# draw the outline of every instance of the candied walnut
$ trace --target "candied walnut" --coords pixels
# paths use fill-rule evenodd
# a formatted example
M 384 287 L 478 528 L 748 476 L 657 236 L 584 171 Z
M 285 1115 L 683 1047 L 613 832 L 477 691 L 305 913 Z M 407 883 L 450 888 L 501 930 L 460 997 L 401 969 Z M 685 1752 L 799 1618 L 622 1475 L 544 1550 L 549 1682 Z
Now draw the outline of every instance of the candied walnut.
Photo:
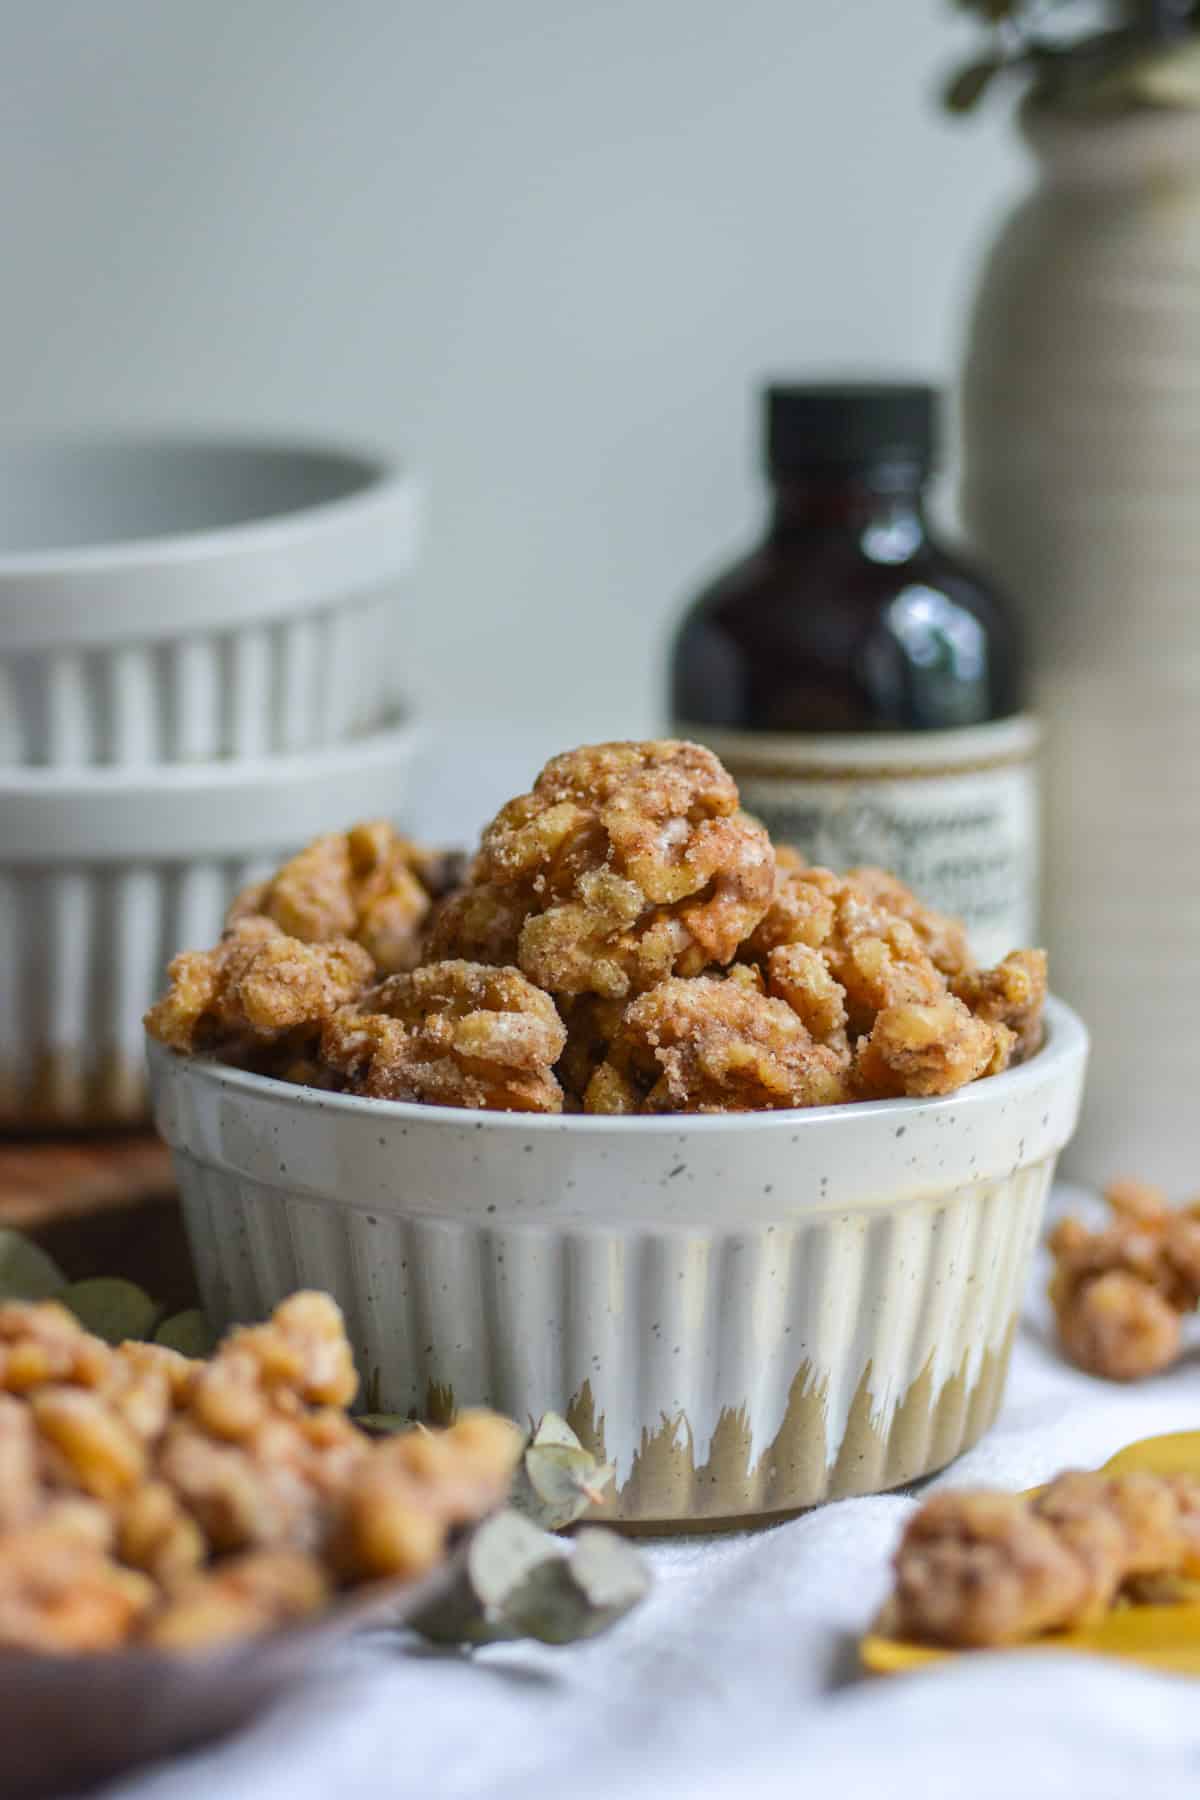
M 1161 1372 L 1176 1360 L 1181 1348 L 1181 1316 L 1152 1284 L 1126 1271 L 1115 1269 L 1081 1285 L 1069 1304 L 1060 1305 L 1057 1315 L 1060 1344 L 1070 1359 L 1082 1368 L 1114 1380 L 1133 1381 Z
M 1015 1033 L 1014 1062 L 1022 1061 L 1040 1047 L 1042 1033 L 1042 1014 L 1047 991 L 1047 957 L 1042 950 L 1018 950 L 1012 952 L 992 969 L 962 973 L 952 981 L 952 990 L 977 1017 L 993 1024 L 1003 1024 Z
M 595 995 L 582 995 L 572 998 L 563 998 L 558 1007 L 566 1032 L 566 1042 L 555 1072 L 563 1088 L 565 1100 L 578 1105 L 595 1073 L 605 1061 L 609 1046 L 618 1029 L 625 1005 L 620 1000 L 607 1000 Z
M 174 1049 L 186 1051 L 229 1044 L 235 1052 L 242 1043 L 269 1043 L 298 1032 L 314 1034 L 337 1009 L 356 998 L 375 976 L 369 952 L 347 939 L 311 944 L 286 935 L 268 918 L 254 916 L 237 919 L 213 951 L 185 952 L 174 958 L 168 968 L 169 992 L 146 1013 L 145 1026 L 151 1035 Z
M 899 1635 L 957 1646 L 978 1647 L 1015 1642 L 1068 1622 L 1086 1610 L 1092 1597 L 1086 1567 L 1045 1520 L 1035 1517 L 1021 1497 L 1003 1494 L 943 1492 L 926 1501 L 907 1523 L 895 1561 L 895 1613 L 891 1623 Z
M 176 1586 L 168 1603 L 150 1623 L 145 1640 L 161 1648 L 187 1651 L 234 1639 L 260 1635 L 319 1612 L 330 1598 L 330 1580 L 319 1562 L 311 1556 L 288 1550 L 258 1550 L 225 1559 L 211 1572 L 199 1572 Z
M 147 1462 L 144 1447 L 131 1427 L 96 1393 L 75 1388 L 48 1386 L 36 1391 L 31 1400 L 34 1422 L 40 1438 L 56 1453 L 55 1466 L 86 1493 L 110 1502 L 131 1491 L 144 1475 Z
M 310 945 L 350 938 L 363 946 L 384 975 L 412 967 L 419 959 L 421 930 L 429 910 L 432 889 L 421 879 L 424 871 L 433 883 L 445 877 L 435 853 L 421 851 L 383 821 L 372 821 L 318 838 L 278 870 L 270 880 L 245 891 L 232 903 L 228 923 L 259 914 L 273 921 L 286 934 Z
M 1106 1227 L 1092 1232 L 1074 1217 L 1061 1220 L 1048 1239 L 1056 1264 L 1050 1288 L 1061 1346 L 1069 1357 L 1087 1371 L 1116 1380 L 1131 1380 L 1162 1371 L 1178 1357 L 1181 1343 L 1180 1317 L 1200 1302 L 1200 1217 L 1193 1208 L 1174 1209 L 1162 1193 L 1143 1184 L 1121 1180 L 1105 1190 L 1114 1217 Z
M 297 1291 L 280 1304 L 265 1324 L 238 1328 L 229 1334 L 207 1372 L 219 1372 L 227 1359 L 250 1358 L 263 1389 L 276 1393 L 281 1387 L 292 1391 L 307 1404 L 325 1406 L 348 1406 L 356 1395 L 358 1380 L 340 1309 L 330 1295 L 316 1291 Z
M 628 1005 L 610 1050 L 610 1065 L 618 1078 L 644 1095 L 640 1110 L 652 1112 L 707 1112 L 802 1107 L 835 1103 L 848 1097 L 848 1072 L 845 1059 L 825 1045 L 817 1044 L 791 1007 L 740 982 L 704 977 L 668 980 Z M 595 1077 L 584 1100 L 589 1110 L 611 1110 L 611 1094 L 623 1095 L 628 1089 L 607 1075 L 602 1086 Z
M 562 1092 L 552 1070 L 563 1050 L 567 1035 L 552 1000 L 516 970 L 448 960 L 390 978 L 332 1019 L 322 1037 L 322 1058 L 345 1076 L 350 1090 L 378 1097 L 493 1110 L 555 1112 L 562 1109 Z
M 786 1002 L 799 1017 L 815 1041 L 827 1045 L 848 1057 L 847 1018 L 844 990 L 831 974 L 825 960 L 818 951 L 802 942 L 773 948 L 767 955 L 767 989 L 774 996 Z
M 57 1517 L 0 1534 L 0 1647 L 49 1654 L 63 1654 L 109 1650 L 127 1642 L 153 1607 L 157 1590 L 145 1575 L 123 1567 Z
M 865 899 L 912 926 L 931 961 L 947 977 L 956 978 L 974 967 L 964 922 L 926 905 L 894 874 L 874 866 L 860 866 L 849 870 L 846 880 Z
M 524 890 L 488 882 L 471 882 L 448 895 L 433 909 L 424 948 L 424 960 L 435 961 L 459 959 L 495 966 L 516 966 L 521 931 L 530 910 Z
M 161 1481 L 148 1481 L 135 1490 L 124 1503 L 118 1516 L 116 1541 L 121 1562 L 150 1574 L 159 1584 L 168 1585 L 201 1565 L 207 1552 L 207 1544 L 200 1528 L 184 1509 L 169 1485 Z
M 765 957 L 775 948 L 795 944 L 818 948 L 830 937 L 834 925 L 836 896 L 845 888 L 844 880 L 821 866 L 809 865 L 801 855 L 789 846 L 777 846 L 775 851 L 776 867 L 772 899 L 764 916 L 747 939 L 744 949 L 748 956 Z
M 925 1503 L 908 1522 L 895 1560 L 896 1584 L 889 1626 L 901 1634 L 955 1646 L 980 1647 L 1020 1642 L 1050 1630 L 1070 1629 L 1104 1612 L 1128 1582 L 1189 1573 L 1200 1564 L 1200 1484 L 1187 1477 L 1066 1473 L 1033 1498 L 985 1492 L 940 1493 Z
M 930 1004 L 903 1003 L 886 1006 L 878 1013 L 868 1037 L 859 1039 L 856 1055 L 856 1071 L 862 1093 L 868 1097 L 928 1096 L 950 1093 L 981 1076 L 999 1072 L 1006 1062 L 1012 1035 L 973 1017 L 961 1001 L 947 995 Z
M 22 1395 L 50 1382 L 97 1388 L 111 1377 L 114 1353 L 107 1344 L 85 1332 L 74 1315 L 57 1302 L 15 1302 L 0 1303 L 0 1390 Z
M 945 979 L 933 964 L 911 924 L 902 919 L 888 917 L 847 889 L 838 898 L 833 934 L 820 949 L 833 977 L 845 990 L 849 1029 L 855 1034 L 869 1032 L 879 1012 L 904 1004 L 926 1005 L 941 1002 L 947 994 Z
M 431 1433 L 418 1429 L 376 1444 L 370 1462 L 343 1496 L 332 1544 L 333 1559 L 344 1575 L 361 1580 L 389 1576 L 416 1577 L 431 1568 L 441 1556 L 449 1529 L 485 1514 L 501 1502 L 508 1491 L 522 1441 L 521 1432 L 509 1422 L 483 1412 L 469 1412 L 444 1432 Z
M 42 1496 L 38 1456 L 38 1444 L 29 1407 L 8 1395 L 0 1394 L 0 1532 L 25 1523 L 38 1511 Z
M 775 875 L 769 841 L 761 826 L 739 812 L 735 784 L 711 753 L 694 744 L 668 741 L 589 746 L 555 758 L 543 769 L 530 793 L 508 802 L 484 832 L 474 882 L 490 893 L 507 890 L 512 896 L 510 922 L 522 914 L 516 962 L 531 979 L 549 992 L 622 998 L 674 973 L 693 975 L 712 963 L 727 963 L 768 908 Z M 439 949 L 472 950 L 479 940 L 447 938 L 439 923 L 434 933 Z M 450 902 L 465 925 L 471 902 L 460 898 Z M 491 897 L 484 904 L 485 936 Z

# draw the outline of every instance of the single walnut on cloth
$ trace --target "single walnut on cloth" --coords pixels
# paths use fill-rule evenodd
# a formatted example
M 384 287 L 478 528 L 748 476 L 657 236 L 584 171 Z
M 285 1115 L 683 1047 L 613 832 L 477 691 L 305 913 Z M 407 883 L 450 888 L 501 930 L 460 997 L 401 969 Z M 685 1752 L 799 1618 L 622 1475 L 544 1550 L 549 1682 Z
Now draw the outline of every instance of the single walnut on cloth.
M 1093 1232 L 1076 1218 L 1062 1218 L 1049 1237 L 1056 1268 L 1049 1288 L 1061 1345 L 1070 1359 L 1088 1372 L 1116 1380 L 1133 1380 L 1157 1373 L 1174 1363 L 1181 1349 L 1181 1318 L 1200 1302 L 1200 1202 L 1184 1208 L 1173 1208 L 1165 1194 L 1150 1185 L 1125 1179 L 1112 1182 L 1104 1193 L 1113 1217 L 1108 1225 Z
M 393 976 L 332 1017 L 322 1035 L 321 1058 L 343 1075 L 350 1090 L 380 1098 L 527 1112 L 558 1112 L 562 1106 L 562 1091 L 552 1069 L 566 1043 L 566 1031 L 551 998 L 531 985 L 519 971 L 452 960 L 422 966 L 409 974 Z
M 710 964 L 727 964 L 767 910 L 774 887 L 774 858 L 765 830 L 739 811 L 736 785 L 711 752 L 689 742 L 605 743 L 568 752 L 547 763 L 530 792 L 509 802 L 484 831 L 474 880 L 489 898 L 508 896 L 512 916 L 521 916 L 515 958 L 526 975 L 545 991 L 563 995 L 594 994 L 615 999 L 644 990 L 672 974 L 697 975 Z M 458 949 L 443 923 L 435 929 L 442 953 Z M 462 951 L 479 949 L 479 936 L 468 934 Z M 454 903 L 464 914 L 471 904 L 465 899 Z

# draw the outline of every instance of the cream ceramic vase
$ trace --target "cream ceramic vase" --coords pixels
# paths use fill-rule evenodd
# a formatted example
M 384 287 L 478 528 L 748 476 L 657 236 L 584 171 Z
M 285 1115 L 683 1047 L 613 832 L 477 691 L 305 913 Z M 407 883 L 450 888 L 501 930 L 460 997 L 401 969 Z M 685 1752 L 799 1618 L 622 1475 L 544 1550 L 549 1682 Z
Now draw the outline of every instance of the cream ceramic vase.
M 1006 223 L 987 265 L 970 332 L 963 401 L 963 520 L 986 562 L 1007 585 L 1027 621 L 1045 737 L 1046 828 L 1043 933 L 1051 951 L 1054 986 L 1083 1012 L 1094 1041 L 1089 1092 L 1066 1172 L 1093 1183 L 1128 1169 L 1187 1193 L 1200 1186 L 1200 444 L 1200 112 L 1152 109 L 1088 123 L 1029 108 L 1022 123 L 1039 161 L 1037 186 Z

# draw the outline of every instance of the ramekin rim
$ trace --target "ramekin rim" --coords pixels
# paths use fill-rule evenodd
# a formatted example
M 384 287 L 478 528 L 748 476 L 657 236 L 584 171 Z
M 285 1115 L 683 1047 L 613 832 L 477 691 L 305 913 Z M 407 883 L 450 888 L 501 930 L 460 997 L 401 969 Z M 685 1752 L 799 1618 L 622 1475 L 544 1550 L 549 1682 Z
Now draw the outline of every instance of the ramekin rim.
M 264 433 L 223 431 L 187 433 L 151 430 L 107 435 L 86 434 L 34 441 L 28 448 L 90 451 L 111 448 L 151 451 L 167 447 L 216 452 L 236 451 L 279 456 L 321 456 L 362 473 L 362 483 L 351 492 L 279 513 L 198 529 L 124 538 L 98 544 L 6 551 L 0 548 L 0 593 L 9 581 L 91 575 L 158 563 L 200 562 L 220 554 L 270 548 L 274 543 L 307 528 L 341 525 L 410 499 L 417 479 L 405 461 L 380 447 Z M 19 451 L 21 444 L 0 447 Z

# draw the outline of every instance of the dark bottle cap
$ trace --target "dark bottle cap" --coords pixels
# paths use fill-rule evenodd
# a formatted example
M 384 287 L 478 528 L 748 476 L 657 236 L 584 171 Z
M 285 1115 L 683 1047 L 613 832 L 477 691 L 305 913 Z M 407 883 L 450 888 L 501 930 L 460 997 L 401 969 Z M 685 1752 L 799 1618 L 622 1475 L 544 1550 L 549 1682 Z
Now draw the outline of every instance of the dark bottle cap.
M 767 463 L 772 475 L 802 474 L 814 471 L 887 467 L 927 472 L 933 465 L 937 443 L 936 392 L 930 385 L 907 383 L 794 385 L 774 382 L 766 388 Z

